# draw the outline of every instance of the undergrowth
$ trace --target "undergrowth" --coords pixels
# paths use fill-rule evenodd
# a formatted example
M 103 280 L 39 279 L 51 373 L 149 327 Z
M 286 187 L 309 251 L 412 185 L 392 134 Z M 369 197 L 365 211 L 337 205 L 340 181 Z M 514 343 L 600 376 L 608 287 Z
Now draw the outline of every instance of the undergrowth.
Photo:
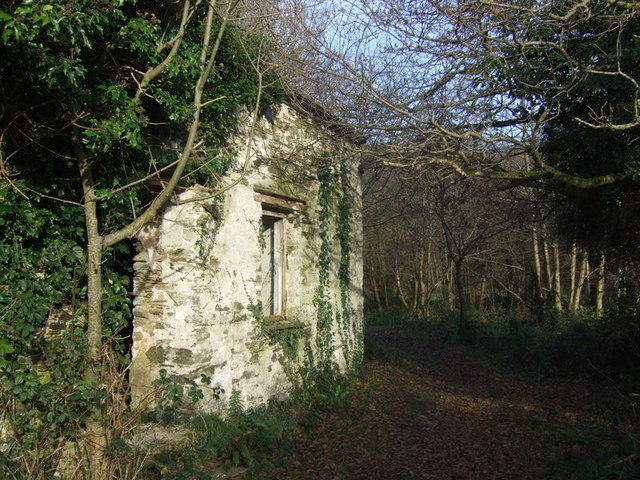
M 288 449 L 290 435 L 296 430 L 297 424 L 290 412 L 290 406 L 281 402 L 270 402 L 267 406 L 249 411 L 245 411 L 240 400 L 239 392 L 233 391 L 226 420 L 212 413 L 202 414 L 194 418 L 189 426 L 192 433 L 191 440 L 179 450 L 167 450 L 157 455 L 146 473 L 146 478 L 162 478 L 172 480 L 211 478 L 211 472 L 207 472 L 207 465 L 213 464 L 222 465 L 243 465 L 251 469 L 260 468 L 270 471 L 273 467 L 270 458 L 275 454 L 284 452 Z
M 209 465 L 244 466 L 253 471 L 271 471 L 274 467 L 274 459 L 287 457 L 292 451 L 292 439 L 296 431 L 311 427 L 327 412 L 344 406 L 349 402 L 352 391 L 352 379 L 342 376 L 337 370 L 314 368 L 301 375 L 301 381 L 292 389 L 289 401 L 271 400 L 266 406 L 245 410 L 241 398 L 241 391 L 235 390 L 230 393 L 225 418 L 212 413 L 200 414 L 187 426 L 192 433 L 190 440 L 179 449 L 165 451 L 156 455 L 144 474 L 146 479 L 162 478 L 168 480 L 190 480 L 211 479 L 211 471 L 207 472 Z
M 582 315 L 556 319 L 553 327 L 542 328 L 529 320 L 517 318 L 503 313 L 487 313 L 471 312 L 467 321 L 469 334 L 466 350 L 476 356 L 483 356 L 488 360 L 521 365 L 543 376 L 556 375 L 605 380 L 614 383 L 625 392 L 640 392 L 640 319 L 632 315 L 624 315 L 613 311 L 599 317 L 586 312 Z M 457 312 L 450 312 L 432 318 L 419 318 L 410 312 L 387 311 L 367 314 L 367 325 L 399 329 L 418 335 L 451 344 L 457 344 Z
M 638 446 L 640 431 L 621 427 L 613 428 L 599 420 L 582 418 L 572 421 L 555 417 L 553 427 L 546 440 L 555 452 L 553 456 L 540 464 L 535 478 L 550 480 L 606 480 L 635 479 L 640 478 L 640 467 L 637 463 Z

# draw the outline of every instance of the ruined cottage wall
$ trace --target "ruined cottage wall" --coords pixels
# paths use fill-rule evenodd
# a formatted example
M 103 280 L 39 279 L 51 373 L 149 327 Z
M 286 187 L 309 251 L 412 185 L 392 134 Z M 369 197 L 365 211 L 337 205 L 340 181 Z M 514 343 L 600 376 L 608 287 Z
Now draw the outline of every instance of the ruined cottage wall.
M 328 333 L 319 332 L 316 296 L 319 288 L 319 253 L 321 248 L 318 195 L 320 187 L 310 162 L 317 161 L 317 151 L 328 152 L 335 147 L 293 112 L 285 110 L 274 125 L 262 120 L 250 140 L 249 132 L 239 135 L 237 161 L 222 183 L 227 184 L 241 177 L 241 182 L 228 190 L 221 198 L 192 201 L 212 193 L 200 188 L 192 188 L 180 194 L 163 213 L 159 224 L 160 240 L 154 267 L 150 270 L 144 251 L 136 257 L 134 285 L 134 323 L 131 380 L 133 402 L 140 403 L 152 390 L 151 384 L 162 368 L 178 381 L 182 378 L 198 381 L 202 373 L 227 392 L 218 401 L 207 386 L 202 386 L 206 398 L 198 405 L 205 410 L 223 413 L 232 390 L 238 390 L 245 408 L 263 404 L 271 397 L 286 397 L 301 360 L 316 350 L 318 334 L 330 338 L 332 359 L 344 371 L 357 360 L 362 328 L 362 286 L 360 185 L 356 162 L 349 165 L 348 190 L 352 201 L 351 270 L 348 291 L 348 327 L 340 282 L 337 275 L 342 256 L 338 243 L 332 242 L 329 265 L 329 280 L 325 295 L 335 318 Z M 292 355 L 270 336 L 259 305 L 263 279 L 262 219 L 264 194 L 287 200 L 296 207 L 285 216 L 284 314 L 288 323 L 297 325 L 300 339 L 298 351 Z M 337 238 L 339 226 L 333 217 L 327 225 L 331 239 Z

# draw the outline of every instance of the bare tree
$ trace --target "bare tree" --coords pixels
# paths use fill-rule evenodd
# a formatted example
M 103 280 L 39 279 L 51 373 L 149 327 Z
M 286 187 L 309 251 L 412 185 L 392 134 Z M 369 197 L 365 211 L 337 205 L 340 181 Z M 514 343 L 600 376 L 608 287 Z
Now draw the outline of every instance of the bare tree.
M 297 78 L 289 77 L 295 87 L 333 107 L 339 118 L 370 135 L 370 154 L 389 165 L 417 167 L 426 164 L 445 165 L 462 175 L 532 182 L 551 179 L 580 188 L 592 188 L 621 181 L 633 173 L 615 165 L 603 175 L 562 170 L 562 166 L 548 162 L 541 149 L 545 127 L 563 112 L 565 99 L 584 81 L 613 81 L 625 91 L 622 107 L 597 103 L 574 115 L 574 121 L 591 129 L 632 130 L 640 125 L 638 109 L 639 78 L 633 66 L 624 60 L 623 41 L 632 37 L 640 14 L 635 2 L 608 0 L 555 1 L 531 0 L 516 3 L 495 1 L 389 0 L 370 1 L 351 0 L 326 3 L 299 19 L 298 34 L 308 53 Z M 577 52 L 577 43 L 585 41 L 600 48 L 598 56 L 586 61 Z M 527 160 L 513 163 L 516 154 Z M 611 47 L 617 40 L 619 48 Z
M 494 238 L 512 228 L 519 219 L 515 213 L 515 202 L 506 199 L 495 191 L 491 191 L 486 183 L 481 184 L 460 178 L 450 177 L 439 181 L 435 187 L 431 199 L 433 212 L 443 234 L 445 251 L 453 266 L 453 278 L 458 306 L 458 336 L 461 341 L 466 341 L 468 336 L 467 327 L 467 306 L 469 299 L 464 272 L 470 260 L 486 257 L 491 248 L 490 241 Z

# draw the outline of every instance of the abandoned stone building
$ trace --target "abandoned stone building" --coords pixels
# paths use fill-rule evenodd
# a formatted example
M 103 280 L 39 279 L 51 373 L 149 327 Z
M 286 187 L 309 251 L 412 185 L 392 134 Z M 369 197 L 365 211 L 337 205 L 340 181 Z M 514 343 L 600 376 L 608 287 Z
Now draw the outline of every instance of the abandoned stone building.
M 305 369 L 328 362 L 344 372 L 357 367 L 362 355 L 362 255 L 361 192 L 357 159 L 350 152 L 348 135 L 323 126 L 310 115 L 286 105 L 279 105 L 270 120 L 263 116 L 254 123 L 248 114 L 235 139 L 234 162 L 213 191 L 196 185 L 178 191 L 157 222 L 157 251 L 141 251 L 135 260 L 133 341 L 130 377 L 133 403 L 143 402 L 153 390 L 152 383 L 164 369 L 171 379 L 200 387 L 205 396 L 196 406 L 207 411 L 223 412 L 233 391 L 247 409 L 266 403 L 271 398 L 284 398 Z M 218 399 L 214 393 L 221 388 L 225 392 Z

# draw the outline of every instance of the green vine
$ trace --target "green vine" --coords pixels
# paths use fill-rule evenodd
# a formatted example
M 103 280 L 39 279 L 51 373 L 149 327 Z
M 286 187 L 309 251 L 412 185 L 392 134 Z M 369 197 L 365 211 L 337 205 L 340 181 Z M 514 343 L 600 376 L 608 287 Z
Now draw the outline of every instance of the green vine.
M 272 342 L 276 342 L 281 346 L 284 355 L 288 360 L 293 361 L 297 358 L 299 342 L 303 335 L 303 331 L 301 327 L 297 327 L 273 330 L 268 328 L 264 320 L 262 309 L 262 301 L 254 299 L 243 282 L 245 292 L 249 301 L 248 308 L 254 318 L 260 323 L 262 333 Z M 286 372 L 290 379 L 293 372 L 291 368 L 287 368 Z
M 330 363 L 333 351 L 332 332 L 333 312 L 329 294 L 329 286 L 331 255 L 331 246 L 330 223 L 333 216 L 333 200 L 335 189 L 332 167 L 323 167 L 318 169 L 319 191 L 319 227 L 320 249 L 318 259 L 319 282 L 313 302 L 316 309 L 317 320 L 316 351 L 319 365 Z
M 285 358 L 291 361 L 295 361 L 298 356 L 298 349 L 299 343 L 303 335 L 303 329 L 300 327 L 294 327 L 288 328 L 274 330 L 270 330 L 263 327 L 263 331 L 268 338 L 278 343 L 282 347 Z
M 351 201 L 348 192 L 349 186 L 348 167 L 344 162 L 340 166 L 340 198 L 338 204 L 338 236 L 341 249 L 341 255 L 339 271 L 339 278 L 341 286 L 341 297 L 348 297 L 348 286 L 350 282 L 351 260 L 352 238 L 352 224 L 353 218 Z
M 343 161 L 338 167 L 323 167 L 318 169 L 319 191 L 319 235 L 321 242 L 318 260 L 319 282 L 314 301 L 318 321 L 316 343 L 318 360 L 319 364 L 330 363 L 333 352 L 333 330 L 334 318 L 341 341 L 348 369 L 354 372 L 360 363 L 363 348 L 362 335 L 358 333 L 358 325 L 352 325 L 356 320 L 350 298 L 353 208 L 350 192 L 349 166 Z M 333 235 L 330 231 L 330 223 L 336 218 L 336 230 L 335 234 L 340 250 L 338 273 L 340 303 L 339 308 L 334 309 L 330 296 L 329 284 Z
M 339 277 L 340 289 L 341 313 L 339 321 L 341 335 L 346 351 L 346 359 L 348 367 L 351 371 L 355 371 L 361 363 L 364 347 L 363 342 L 362 325 L 354 325 L 353 322 L 359 321 L 353 310 L 350 297 L 352 241 L 353 231 L 353 208 L 350 190 L 349 168 L 346 162 L 341 162 L 339 171 L 340 197 L 338 204 L 337 227 L 341 253 L 338 277 Z

